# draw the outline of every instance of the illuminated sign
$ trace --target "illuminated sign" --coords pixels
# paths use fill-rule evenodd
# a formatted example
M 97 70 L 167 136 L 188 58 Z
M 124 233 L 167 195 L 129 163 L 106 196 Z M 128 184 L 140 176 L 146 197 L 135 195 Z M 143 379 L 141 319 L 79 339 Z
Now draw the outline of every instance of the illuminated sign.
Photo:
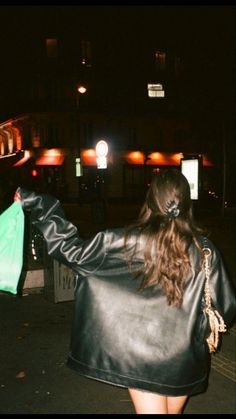
M 192 200 L 196 200 L 198 199 L 199 191 L 199 160 L 200 159 L 196 158 L 188 159 L 181 159 L 181 170 L 182 174 L 186 177 L 189 183 L 190 187 L 191 198 Z
M 97 168 L 100 169 L 106 169 L 107 167 L 107 162 L 108 146 L 107 142 L 103 140 L 101 140 L 97 143 L 96 148 L 97 164 Z

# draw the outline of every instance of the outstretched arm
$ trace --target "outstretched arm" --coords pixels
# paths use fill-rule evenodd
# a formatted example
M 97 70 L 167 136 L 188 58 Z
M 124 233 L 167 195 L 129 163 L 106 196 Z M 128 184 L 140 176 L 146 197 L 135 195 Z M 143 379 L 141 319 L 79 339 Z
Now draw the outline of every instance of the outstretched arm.
M 104 243 L 104 233 L 99 233 L 92 239 L 85 241 L 79 237 L 78 229 L 70 221 L 66 220 L 64 212 L 58 199 L 48 194 L 39 194 L 19 187 L 15 193 L 14 200 L 20 200 L 23 210 L 30 211 L 30 220 L 42 233 L 46 241 L 48 253 L 50 255 L 75 271 L 85 274 L 96 269 L 102 262 L 105 254 Z

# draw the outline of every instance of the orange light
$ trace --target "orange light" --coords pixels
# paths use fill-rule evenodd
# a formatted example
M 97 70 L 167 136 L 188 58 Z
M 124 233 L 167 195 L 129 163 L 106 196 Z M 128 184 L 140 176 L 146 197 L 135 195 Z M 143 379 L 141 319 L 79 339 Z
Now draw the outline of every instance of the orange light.
M 177 165 L 181 164 L 180 163 L 181 158 L 183 158 L 183 154 L 181 153 L 174 153 L 173 155 L 172 153 L 172 158 L 174 162 L 176 162 Z
M 42 156 L 36 160 L 35 164 L 38 166 L 59 166 L 63 164 L 64 160 L 64 156 L 56 155 L 54 156 Z
M 147 165 L 158 165 L 162 166 L 164 165 L 173 166 L 177 166 L 180 164 L 180 160 L 183 156 L 182 153 L 167 153 L 153 152 L 148 154 L 146 162 Z M 140 165 L 145 164 L 145 155 L 143 152 L 137 151 L 132 151 L 125 154 L 124 157 L 127 162 L 128 163 L 134 165 L 134 164 L 138 164 Z
M 155 153 L 151 153 L 150 157 L 155 160 L 157 160 L 158 159 L 160 154 L 157 152 L 153 152 Z
M 30 150 L 25 150 L 24 153 L 24 157 L 22 157 L 19 161 L 14 164 L 14 166 L 20 166 L 24 164 L 27 160 L 29 160 L 32 154 Z
M 161 154 L 158 152 L 153 152 L 148 155 L 147 165 L 155 165 L 159 164 L 159 162 Z
M 208 157 L 203 155 L 203 166 L 206 167 L 212 167 L 213 165 L 213 163 L 207 158 Z
M 147 165 L 173 166 L 177 166 L 180 164 L 180 160 L 182 156 L 182 153 L 166 153 L 154 152 L 149 154 L 149 158 L 147 161 Z
M 37 170 L 35 169 L 34 168 L 31 172 L 31 175 L 34 177 L 36 177 L 38 174 Z
M 81 151 L 81 163 L 86 166 L 96 166 L 97 164 L 96 157 L 97 159 L 96 152 L 94 149 L 85 149 Z
M 62 165 L 65 157 L 63 153 L 60 149 L 55 148 L 53 149 L 44 150 L 43 154 L 36 160 L 35 164 L 38 166 L 58 165 Z
M 127 163 L 132 164 L 144 164 L 144 158 L 145 160 L 144 154 L 143 152 L 137 151 L 133 151 L 126 153 L 124 157 L 127 162 Z

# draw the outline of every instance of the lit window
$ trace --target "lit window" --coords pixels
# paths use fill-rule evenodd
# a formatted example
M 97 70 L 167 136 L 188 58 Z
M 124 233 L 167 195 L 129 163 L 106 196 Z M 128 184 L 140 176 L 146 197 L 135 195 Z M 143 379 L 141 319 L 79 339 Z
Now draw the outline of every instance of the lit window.
M 166 64 L 166 53 L 161 51 L 156 51 L 155 54 L 155 62 L 157 70 L 165 70 Z
M 161 83 L 157 83 L 155 84 L 149 84 L 147 85 L 148 91 L 148 96 L 151 97 L 158 97 L 163 98 L 165 95 L 165 91 L 163 89 L 163 85 Z
M 47 54 L 48 58 L 56 58 L 57 56 L 57 52 L 58 46 L 57 39 L 53 38 L 49 38 L 47 39 L 46 40 L 46 44 Z
M 81 41 L 81 64 L 86 66 L 89 67 L 91 66 L 91 45 L 90 41 L 83 41 L 85 40 Z

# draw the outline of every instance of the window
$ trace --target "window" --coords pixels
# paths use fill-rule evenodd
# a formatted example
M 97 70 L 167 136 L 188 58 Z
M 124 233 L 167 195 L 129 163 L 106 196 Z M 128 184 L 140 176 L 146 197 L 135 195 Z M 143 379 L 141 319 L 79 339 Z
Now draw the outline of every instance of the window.
M 155 97 L 159 97 L 163 98 L 165 95 L 165 91 L 163 89 L 163 85 L 161 83 L 158 83 L 154 84 L 149 84 L 147 85 L 148 91 L 148 96 L 151 98 Z
M 91 65 L 91 45 L 90 41 L 81 41 L 81 64 L 87 67 L 90 67 Z
M 166 53 L 162 51 L 156 51 L 155 54 L 155 61 L 156 69 L 162 71 L 164 71 L 166 67 Z
M 58 44 L 57 39 L 53 38 L 50 38 L 46 39 L 46 46 L 47 54 L 48 58 L 57 58 L 58 52 Z

